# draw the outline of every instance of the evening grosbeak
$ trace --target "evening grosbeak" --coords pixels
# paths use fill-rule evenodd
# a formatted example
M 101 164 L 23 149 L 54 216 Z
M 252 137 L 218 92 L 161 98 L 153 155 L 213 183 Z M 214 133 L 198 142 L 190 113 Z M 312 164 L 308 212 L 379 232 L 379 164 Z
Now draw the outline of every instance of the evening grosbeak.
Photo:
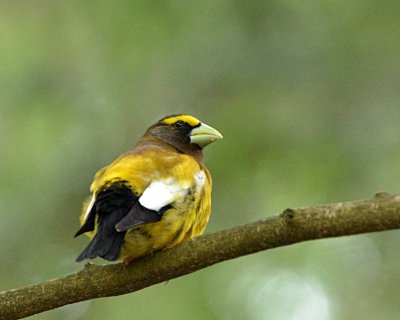
M 212 185 L 211 176 L 203 161 L 203 148 L 215 141 L 222 139 L 222 135 L 216 130 L 201 122 L 193 116 L 180 114 L 165 117 L 149 128 L 134 149 L 122 155 L 109 165 L 99 170 L 96 174 L 90 188 L 92 196 L 85 204 L 80 220 L 81 226 L 75 237 L 84 233 L 90 237 L 91 241 L 76 260 L 80 261 L 100 257 L 107 260 L 123 260 L 127 263 L 133 259 L 161 249 L 169 248 L 203 233 L 209 219 L 211 208 L 211 191 Z

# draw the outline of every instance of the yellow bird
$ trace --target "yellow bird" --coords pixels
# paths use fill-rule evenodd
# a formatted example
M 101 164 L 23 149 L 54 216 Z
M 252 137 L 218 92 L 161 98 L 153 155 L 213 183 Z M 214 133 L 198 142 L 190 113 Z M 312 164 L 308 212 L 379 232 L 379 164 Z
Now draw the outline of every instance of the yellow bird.
M 111 261 L 119 259 L 128 263 L 133 259 L 161 249 L 169 248 L 203 233 L 210 217 L 212 180 L 210 173 L 204 164 L 202 149 L 212 142 L 222 139 L 222 135 L 214 129 L 192 116 L 180 114 L 166 117 L 151 126 L 133 149 L 122 155 L 110 164 L 97 172 L 90 188 L 93 196 L 86 203 L 80 219 L 81 227 L 75 236 L 85 233 L 92 239 L 88 245 L 78 257 L 77 261 L 99 257 Z

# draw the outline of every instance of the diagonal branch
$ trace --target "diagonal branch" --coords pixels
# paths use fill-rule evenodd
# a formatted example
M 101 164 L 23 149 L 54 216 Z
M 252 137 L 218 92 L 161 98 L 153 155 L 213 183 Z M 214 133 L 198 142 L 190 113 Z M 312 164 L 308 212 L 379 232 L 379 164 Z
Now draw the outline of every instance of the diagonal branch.
M 0 293 L 0 320 L 18 319 L 69 304 L 96 298 L 125 294 L 190 273 L 222 261 L 264 250 L 309 240 L 396 229 L 400 229 L 400 195 L 392 195 L 380 193 L 370 200 L 340 203 L 315 207 L 287 209 L 280 215 L 200 237 L 176 247 L 138 260 L 126 267 L 122 264 L 102 265 L 86 264 L 84 269 L 76 273 L 41 283 Z

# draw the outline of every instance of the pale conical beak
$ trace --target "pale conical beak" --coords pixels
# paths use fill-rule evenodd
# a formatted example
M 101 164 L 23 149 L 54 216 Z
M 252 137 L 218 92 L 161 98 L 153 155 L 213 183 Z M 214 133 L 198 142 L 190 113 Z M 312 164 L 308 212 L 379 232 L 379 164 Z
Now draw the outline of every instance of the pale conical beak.
M 209 144 L 215 141 L 217 141 L 223 139 L 223 136 L 215 129 L 203 123 L 200 126 L 193 129 L 192 130 L 190 134 L 190 143 L 197 144 L 200 148 L 204 148 L 205 147 Z

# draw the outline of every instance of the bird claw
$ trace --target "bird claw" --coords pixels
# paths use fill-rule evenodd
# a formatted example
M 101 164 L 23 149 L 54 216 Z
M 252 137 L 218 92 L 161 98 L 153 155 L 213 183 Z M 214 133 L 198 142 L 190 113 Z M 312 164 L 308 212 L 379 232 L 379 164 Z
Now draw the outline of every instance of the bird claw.
M 126 257 L 123 261 L 124 265 L 127 266 L 135 259 L 132 257 Z

